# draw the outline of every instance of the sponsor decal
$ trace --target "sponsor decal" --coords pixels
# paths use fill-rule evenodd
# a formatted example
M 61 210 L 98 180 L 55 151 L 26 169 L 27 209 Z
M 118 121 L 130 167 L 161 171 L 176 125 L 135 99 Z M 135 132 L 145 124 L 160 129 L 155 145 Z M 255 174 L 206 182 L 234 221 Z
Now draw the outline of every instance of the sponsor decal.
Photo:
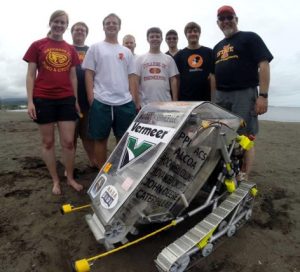
M 127 177 L 129 178 L 126 178 L 123 182 L 121 186 L 125 191 L 128 191 L 134 182 L 131 178 Z
M 107 177 L 105 175 L 101 175 L 96 182 L 93 187 L 91 191 L 91 196 L 94 197 L 98 194 L 100 190 L 103 185 L 107 180 Z
M 119 165 L 118 169 L 120 170 L 124 167 L 129 165 L 148 152 L 158 144 L 161 143 L 167 143 L 171 138 L 174 133 L 174 129 L 152 125 L 146 124 L 142 124 L 138 122 L 133 122 L 128 130 L 129 134 L 127 139 L 126 146 L 123 151 L 121 159 Z
M 117 189 L 113 186 L 111 185 L 107 185 L 109 186 L 104 187 L 100 195 L 100 202 L 102 207 L 106 209 L 111 209 L 115 207 L 118 201 L 118 193 Z
M 142 141 L 142 142 L 138 144 L 138 138 L 136 138 L 132 136 L 128 136 L 127 143 L 127 145 L 123 152 L 123 155 L 121 159 L 119 169 L 123 168 L 125 166 L 130 162 L 133 162 L 143 154 L 150 150 L 156 144 L 145 141 Z

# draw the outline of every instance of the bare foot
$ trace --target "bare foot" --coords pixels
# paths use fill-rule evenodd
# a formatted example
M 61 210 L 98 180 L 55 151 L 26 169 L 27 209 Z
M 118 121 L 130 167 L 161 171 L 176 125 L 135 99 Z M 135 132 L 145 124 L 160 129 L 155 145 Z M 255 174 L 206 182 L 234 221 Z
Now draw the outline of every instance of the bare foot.
M 55 195 L 61 195 L 61 191 L 60 184 L 58 183 L 53 183 L 52 193 Z
M 77 191 L 79 192 L 80 191 L 83 189 L 83 186 L 75 181 L 74 179 L 68 179 L 67 182 L 68 185 L 72 187 Z

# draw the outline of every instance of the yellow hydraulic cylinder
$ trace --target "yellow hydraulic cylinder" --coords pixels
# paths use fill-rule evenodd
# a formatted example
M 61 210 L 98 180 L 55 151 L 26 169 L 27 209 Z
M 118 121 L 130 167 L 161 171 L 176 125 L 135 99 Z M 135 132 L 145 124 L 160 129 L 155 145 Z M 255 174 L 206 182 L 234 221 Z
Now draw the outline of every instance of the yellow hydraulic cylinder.
M 244 150 L 249 150 L 254 146 L 254 142 L 250 140 L 247 136 L 243 135 L 239 135 L 237 138 L 237 141 Z

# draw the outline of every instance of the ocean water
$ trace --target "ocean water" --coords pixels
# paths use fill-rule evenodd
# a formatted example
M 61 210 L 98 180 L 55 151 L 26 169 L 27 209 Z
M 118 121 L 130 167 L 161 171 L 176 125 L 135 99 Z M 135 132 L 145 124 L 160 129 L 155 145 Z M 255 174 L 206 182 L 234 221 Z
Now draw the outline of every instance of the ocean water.
M 259 116 L 259 120 L 277 121 L 282 122 L 300 122 L 300 107 L 285 107 L 269 106 L 268 111 L 268 112 L 264 114 Z M 21 112 L 25 112 L 28 110 L 26 109 L 20 109 L 18 110 L 9 110 L 7 111 Z
M 277 121 L 282 122 L 300 122 L 300 107 L 283 107 L 269 106 L 268 111 L 268 112 L 264 114 L 259 116 L 259 120 Z

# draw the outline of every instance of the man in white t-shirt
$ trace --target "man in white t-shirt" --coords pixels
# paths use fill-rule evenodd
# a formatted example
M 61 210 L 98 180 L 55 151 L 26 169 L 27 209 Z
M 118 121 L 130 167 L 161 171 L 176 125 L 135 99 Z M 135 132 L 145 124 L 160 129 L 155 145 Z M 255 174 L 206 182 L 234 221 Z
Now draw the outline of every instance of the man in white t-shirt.
M 85 70 L 85 76 L 88 99 L 91 106 L 89 116 L 89 127 L 88 132 L 90 137 L 95 140 L 95 154 L 98 168 L 101 169 L 107 158 L 107 141 L 112 127 L 117 141 L 119 141 L 136 115 L 136 109 L 140 107 L 136 82 L 134 78 L 135 68 L 131 51 L 118 43 L 118 35 L 121 25 L 121 20 L 117 15 L 112 13 L 105 17 L 103 21 L 103 29 L 105 33 L 105 40 L 95 44 L 90 47 L 83 62 L 82 66 Z
M 161 52 L 160 47 L 163 40 L 162 36 L 162 32 L 158 27 L 153 27 L 147 30 L 147 40 L 150 46 L 149 52 L 136 58 L 136 73 L 140 86 L 140 92 L 141 104 L 143 106 L 151 102 L 159 102 L 178 101 L 178 81 L 177 76 L 179 73 L 175 62 L 172 57 Z

